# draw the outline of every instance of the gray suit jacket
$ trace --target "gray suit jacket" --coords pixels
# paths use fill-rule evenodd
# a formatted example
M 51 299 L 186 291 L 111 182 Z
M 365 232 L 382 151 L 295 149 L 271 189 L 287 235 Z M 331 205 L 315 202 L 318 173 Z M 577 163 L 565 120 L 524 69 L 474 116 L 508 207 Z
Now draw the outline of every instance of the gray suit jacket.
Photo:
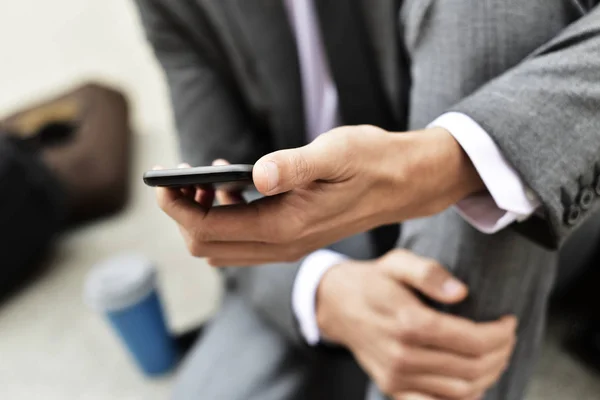
M 235 163 L 251 163 L 270 151 L 305 145 L 306 141 L 302 92 L 295 41 L 281 0 L 193 0 L 189 1 L 137 0 L 147 35 L 165 71 L 171 93 L 183 160 L 193 165 L 208 165 L 216 158 L 223 158 Z M 303 344 L 292 310 L 291 291 L 300 262 L 273 264 L 245 269 L 233 268 L 226 271 L 229 289 L 240 291 L 257 310 L 295 343 Z M 380 0 L 374 8 L 369 0 L 364 0 L 370 31 L 374 37 L 382 75 L 387 80 L 386 90 L 392 104 L 398 105 L 399 95 L 396 26 L 397 12 L 393 12 L 393 0 Z M 374 246 L 364 234 L 336 243 L 331 248 L 357 259 L 367 259 L 376 256 Z
M 463 71 L 444 71 L 442 66 L 434 66 L 441 77 L 463 76 L 461 81 L 451 83 L 461 86 L 463 96 L 452 100 L 453 107 L 435 107 L 447 103 L 449 99 L 432 97 L 421 99 L 417 91 L 411 91 L 411 74 L 420 74 L 403 61 L 399 49 L 405 47 L 409 57 L 416 57 L 436 23 L 435 8 L 471 3 L 461 18 L 473 17 L 479 12 L 490 12 L 494 1 L 448 0 L 403 0 L 401 31 L 398 36 L 398 6 L 394 0 L 364 0 L 364 9 L 389 101 L 406 127 L 422 127 L 434 117 L 427 110 L 464 112 L 484 127 L 525 181 L 537 194 L 543 205 L 543 218 L 516 226 L 529 236 L 550 246 L 556 246 L 600 206 L 600 117 L 596 115 L 600 107 L 600 9 L 594 8 L 596 1 L 559 0 L 540 1 L 512 0 L 501 3 L 502 17 L 508 15 L 515 19 L 497 20 L 482 27 L 456 24 L 446 33 L 473 47 L 478 58 L 473 65 L 477 79 L 464 80 Z M 281 0 L 137 0 L 149 40 L 165 70 L 172 96 L 184 161 L 201 166 L 220 156 L 234 162 L 252 162 L 265 153 L 276 149 L 300 146 L 306 143 L 300 80 L 296 48 Z M 299 340 L 290 304 L 290 294 L 298 264 L 235 270 L 235 283 L 262 314 L 294 339 Z M 525 26 L 525 36 L 512 47 L 510 41 L 490 51 L 490 37 L 483 35 L 497 30 L 498 36 Z M 495 61 L 499 51 L 507 55 L 502 63 Z M 548 20 L 530 20 L 537 13 Z M 452 49 L 427 49 L 445 53 Z M 547 4 L 549 12 L 541 12 Z

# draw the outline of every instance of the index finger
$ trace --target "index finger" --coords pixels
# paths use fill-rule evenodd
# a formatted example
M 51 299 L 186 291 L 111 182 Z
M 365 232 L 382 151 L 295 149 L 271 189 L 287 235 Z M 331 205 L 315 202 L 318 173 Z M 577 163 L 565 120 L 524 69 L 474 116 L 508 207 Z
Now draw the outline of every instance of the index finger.
M 194 237 L 201 241 L 230 242 L 234 241 L 261 242 L 271 242 L 274 236 L 272 232 L 279 223 L 286 222 L 284 218 L 274 221 L 273 216 L 280 215 L 275 211 L 266 209 L 267 204 L 259 204 L 260 200 L 246 204 L 237 204 L 210 208 L 202 207 L 182 195 L 180 191 L 162 187 L 156 189 L 157 200 L 162 210 L 185 229 L 194 232 Z
M 182 194 L 179 188 L 156 187 L 156 196 L 159 207 L 171 218 L 184 227 L 188 227 L 200 223 L 205 217 L 208 212 L 208 208 L 202 206 L 196 203 L 186 196 Z
M 424 329 L 421 336 L 422 344 L 468 356 L 480 356 L 504 346 L 514 340 L 516 325 L 516 318 L 512 316 L 506 316 L 491 322 L 474 322 L 465 318 L 447 314 L 432 311 L 435 316 L 435 321 L 429 329 Z

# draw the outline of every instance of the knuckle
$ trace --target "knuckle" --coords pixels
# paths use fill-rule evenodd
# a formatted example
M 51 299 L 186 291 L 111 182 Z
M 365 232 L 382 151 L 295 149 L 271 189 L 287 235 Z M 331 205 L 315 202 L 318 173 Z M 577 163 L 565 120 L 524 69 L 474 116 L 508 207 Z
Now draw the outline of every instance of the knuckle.
M 397 248 L 390 252 L 388 252 L 388 254 L 404 256 L 405 255 L 413 254 L 410 251 L 404 248 Z
M 441 321 L 437 315 L 433 313 L 426 313 L 422 315 L 420 328 L 428 332 L 439 332 L 442 325 Z
M 423 270 L 425 279 L 428 281 L 432 280 L 436 278 L 438 274 L 443 273 L 440 266 L 435 260 L 427 259 L 424 264 Z
M 410 363 L 407 352 L 401 345 L 399 347 L 392 351 L 391 358 L 391 362 L 390 369 L 389 373 L 393 376 L 407 371 L 410 367 Z
M 161 190 L 165 190 L 161 188 L 157 190 L 156 200 L 158 205 L 163 211 L 167 212 L 168 206 L 168 202 L 167 198 Z
M 433 287 L 437 287 L 441 285 L 449 274 L 447 272 L 439 263 L 434 260 L 428 259 L 423 265 L 423 269 L 421 275 L 422 282 L 421 283 L 425 286 Z
M 347 156 L 355 153 L 357 148 L 357 141 L 361 139 L 361 136 L 365 134 L 361 126 L 355 127 L 358 129 L 348 129 L 348 127 L 342 126 L 329 131 L 326 137 L 323 139 L 332 141 L 341 152 L 343 154 Z
M 375 134 L 380 134 L 385 132 L 384 130 L 374 125 L 366 124 L 365 124 L 357 126 L 361 132 L 362 130 L 361 135 L 364 133 Z
M 204 254 L 204 246 L 202 242 L 192 239 L 191 239 L 187 241 L 187 245 L 189 253 L 194 257 L 202 257 Z
M 196 258 L 202 257 L 202 252 L 200 246 L 197 245 L 193 242 L 188 245 L 188 252 L 194 257 L 198 257 Z
M 387 262 L 395 260 L 396 258 L 405 256 L 408 252 L 407 250 L 403 249 L 395 249 L 393 250 L 388 252 L 379 258 L 379 261 L 383 262 Z
M 474 337 L 471 346 L 474 354 L 478 355 L 479 356 L 484 356 L 487 351 L 488 344 L 486 339 L 482 337 Z
M 206 242 L 210 240 L 211 236 L 210 231 L 205 227 L 200 228 L 196 226 L 192 225 L 184 229 L 187 231 L 188 235 L 193 242 L 200 243 Z
M 295 178 L 298 183 L 303 183 L 307 181 L 312 176 L 313 170 L 313 166 L 303 157 L 296 157 L 293 162 L 294 174 Z
M 209 265 L 212 267 L 220 267 L 224 265 L 218 260 L 213 258 L 208 258 L 206 261 L 208 265 Z
M 404 307 L 398 314 L 398 318 L 396 330 L 396 335 L 400 340 L 407 341 L 418 340 L 422 334 L 423 318 L 421 311 L 416 307 Z
M 393 375 L 388 373 L 383 373 L 385 374 L 380 375 L 378 379 L 376 380 L 379 387 L 382 392 L 386 394 L 390 394 L 395 392 L 399 389 L 395 379 Z
M 448 392 L 448 396 L 453 399 L 461 399 L 468 398 L 475 393 L 475 389 L 472 384 L 466 381 L 462 380 L 454 380 L 450 386 Z
M 481 377 L 487 370 L 487 361 L 484 357 L 480 357 L 475 359 L 471 362 L 466 375 L 471 380 L 475 380 Z
M 334 139 L 333 136 L 335 136 L 337 131 L 341 130 L 341 127 L 336 127 L 319 135 L 313 140 L 311 144 L 318 144 L 316 145 L 326 144 Z
M 336 166 L 329 171 L 330 175 L 339 177 L 343 176 L 352 170 L 351 164 L 342 162 L 351 159 L 361 156 L 364 149 L 364 140 L 365 142 L 364 132 L 354 126 L 342 126 L 333 129 L 324 134 L 320 135 L 313 143 L 317 146 L 318 151 L 324 156 L 334 158 L 338 161 Z M 330 152 L 331 146 L 335 147 L 335 153 Z

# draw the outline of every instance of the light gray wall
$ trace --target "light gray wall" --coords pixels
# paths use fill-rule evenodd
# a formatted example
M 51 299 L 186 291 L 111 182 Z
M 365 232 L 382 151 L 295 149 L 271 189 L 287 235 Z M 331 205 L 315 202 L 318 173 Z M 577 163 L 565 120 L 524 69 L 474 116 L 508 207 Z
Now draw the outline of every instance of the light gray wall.
M 141 132 L 172 132 L 172 122 L 166 88 L 160 71 L 150 51 L 146 46 L 133 2 L 128 0 L 2 0 L 0 4 L 0 117 L 25 104 L 90 78 L 96 78 L 113 83 L 127 90 L 135 104 L 133 117 L 135 125 Z

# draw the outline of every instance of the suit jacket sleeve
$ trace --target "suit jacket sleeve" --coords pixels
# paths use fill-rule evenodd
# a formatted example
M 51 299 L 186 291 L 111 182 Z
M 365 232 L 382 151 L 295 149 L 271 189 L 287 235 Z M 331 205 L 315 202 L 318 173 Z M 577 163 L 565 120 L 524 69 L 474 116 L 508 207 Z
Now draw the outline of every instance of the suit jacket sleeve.
M 177 14 L 186 10 L 181 7 L 183 2 L 164 3 L 158 0 L 137 0 L 146 34 L 165 72 L 171 95 L 180 142 L 181 152 L 185 161 L 193 165 L 208 165 L 216 158 L 224 158 L 234 162 L 253 162 L 268 150 L 261 145 L 258 133 L 250 129 L 251 124 L 240 96 L 236 92 L 226 71 L 227 66 L 211 38 L 209 27 L 198 21 L 192 32 L 188 32 L 189 27 L 182 21 L 185 17 Z M 301 262 L 264 265 L 251 268 L 230 268 L 223 270 L 228 284 L 244 296 L 263 317 L 296 343 L 303 343 L 292 309 L 291 296 L 294 280 Z
M 164 71 L 170 93 L 179 139 L 180 148 L 183 159 L 192 165 L 209 165 L 217 157 L 224 158 L 233 163 L 252 163 L 270 150 L 269 136 L 267 132 L 257 131 L 248 107 L 237 85 L 230 65 L 209 22 L 203 20 L 203 16 L 198 14 L 197 10 L 187 10 L 187 2 L 172 2 L 160 0 L 136 0 L 147 37 Z
M 600 209 L 600 6 L 595 6 L 588 14 L 569 26 L 555 38 L 537 50 L 520 64 L 487 84 L 451 109 L 468 115 L 486 130 L 529 187 L 537 194 L 543 205 L 542 219 L 534 218 L 515 227 L 548 247 L 556 247 L 562 242 L 593 213 Z

